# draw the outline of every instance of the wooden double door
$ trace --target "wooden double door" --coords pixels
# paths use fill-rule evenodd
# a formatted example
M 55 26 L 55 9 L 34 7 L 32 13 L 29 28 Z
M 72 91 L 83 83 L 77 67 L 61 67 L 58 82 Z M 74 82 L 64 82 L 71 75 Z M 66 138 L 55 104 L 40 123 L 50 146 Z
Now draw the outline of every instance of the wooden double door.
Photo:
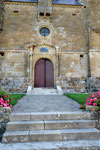
M 34 87 L 54 87 L 54 69 L 53 65 L 51 61 L 47 59 L 41 59 L 36 63 L 35 68 L 35 80 Z

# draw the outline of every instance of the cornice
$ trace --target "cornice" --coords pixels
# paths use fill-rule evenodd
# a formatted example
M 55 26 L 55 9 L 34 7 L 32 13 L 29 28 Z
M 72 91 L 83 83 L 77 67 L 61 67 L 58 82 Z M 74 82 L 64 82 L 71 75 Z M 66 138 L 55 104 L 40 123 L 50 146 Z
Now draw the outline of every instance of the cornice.
M 27 53 L 29 51 L 25 50 L 0 50 L 0 52 L 6 52 L 19 53 Z
M 90 49 L 89 52 L 99 52 L 100 54 L 100 49 L 96 50 L 97 49 Z
M 37 3 L 25 2 L 4 2 L 5 5 L 28 5 L 33 6 L 37 6 Z
M 54 7 L 58 7 L 67 8 L 65 7 L 69 8 L 67 7 L 72 8 L 83 8 L 83 5 L 71 5 L 59 4 L 53 4 Z
M 8 1 L 10 2 L 6 1 L 3 3 L 6 5 L 29 5 L 34 6 L 32 5 L 37 6 L 38 4 L 39 3 L 27 2 L 16 2 Z M 52 4 L 53 7 L 58 7 L 67 8 L 65 7 L 70 8 L 83 8 L 83 6 L 81 5 L 72 5 L 58 4 Z
M 66 52 L 62 51 L 59 53 L 63 55 L 64 54 L 87 54 L 87 52 L 78 52 L 80 51 L 72 52 L 68 52 L 70 51 Z

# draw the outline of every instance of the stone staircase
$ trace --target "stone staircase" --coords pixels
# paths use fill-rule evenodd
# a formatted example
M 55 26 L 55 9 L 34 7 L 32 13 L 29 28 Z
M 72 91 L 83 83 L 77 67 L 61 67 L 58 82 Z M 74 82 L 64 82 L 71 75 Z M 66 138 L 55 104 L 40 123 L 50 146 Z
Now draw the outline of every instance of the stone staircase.
M 61 87 L 59 86 L 58 86 L 55 88 L 32 88 L 30 85 L 27 90 L 27 95 L 63 95 L 64 93 Z
M 31 95 L 58 95 L 58 93 L 56 89 L 52 89 L 44 88 L 33 88 L 31 93 L 33 94 Z
M 58 93 L 56 89 L 42 88 L 34 88 L 32 89 L 31 87 L 31 89 L 27 91 L 27 95 L 58 95 Z
M 85 145 L 83 144 L 85 140 L 86 141 L 87 141 L 93 145 L 93 143 L 95 148 L 99 147 L 100 150 L 100 132 L 99 130 L 95 128 L 96 121 L 95 120 L 91 120 L 91 115 L 90 113 L 82 112 L 45 112 L 37 113 L 33 112 L 35 113 L 12 113 L 10 117 L 10 122 L 7 123 L 6 130 L 2 138 L 2 143 L 17 143 L 30 142 L 34 143 L 34 147 L 36 147 L 35 149 L 38 149 L 38 143 L 40 146 L 40 147 L 47 150 L 47 144 L 49 145 L 51 144 L 53 150 L 53 148 L 58 149 L 60 145 L 61 150 L 62 148 L 63 150 L 63 146 L 66 145 L 64 148 L 67 148 L 69 141 L 71 144 L 71 145 L 75 144 L 77 149 L 81 146 L 81 150 Z M 87 143 L 87 148 L 89 148 L 92 146 L 88 144 Z M 43 143 L 45 143 L 44 147 L 43 148 Z M 54 147 L 53 147 L 52 143 L 54 143 Z M 49 147 L 48 147 L 49 150 L 51 148 Z M 98 144 L 96 144 L 97 142 L 98 140 Z M 56 146 L 58 147 L 55 148 L 55 145 Z M 80 145 L 77 144 L 80 143 Z

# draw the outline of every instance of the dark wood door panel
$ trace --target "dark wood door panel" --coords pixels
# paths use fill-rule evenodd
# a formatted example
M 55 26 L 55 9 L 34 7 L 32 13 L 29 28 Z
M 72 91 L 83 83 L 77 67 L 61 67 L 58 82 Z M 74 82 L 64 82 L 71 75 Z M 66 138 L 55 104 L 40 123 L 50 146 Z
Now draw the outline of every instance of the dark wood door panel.
M 35 67 L 35 87 L 45 87 L 44 82 L 45 82 L 44 79 L 45 81 L 44 75 L 45 71 L 44 73 L 44 68 L 45 64 L 44 66 L 45 61 L 46 60 L 42 59 L 38 61 Z
M 53 64 L 48 60 L 46 60 L 46 64 L 45 67 L 46 65 L 45 71 L 46 69 L 46 76 L 45 81 L 46 79 L 46 87 L 54 87 L 54 70 L 53 72 L 54 68 L 53 70 Z

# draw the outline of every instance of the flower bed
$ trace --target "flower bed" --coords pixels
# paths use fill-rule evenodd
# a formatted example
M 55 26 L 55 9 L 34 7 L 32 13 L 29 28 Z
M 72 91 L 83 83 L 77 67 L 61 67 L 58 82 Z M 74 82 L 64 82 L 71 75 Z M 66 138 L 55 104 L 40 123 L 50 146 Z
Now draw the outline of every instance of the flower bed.
M 80 109 L 86 108 L 86 110 L 94 111 L 98 111 L 100 114 L 100 91 L 96 94 L 92 93 L 91 96 L 89 96 L 86 100 L 85 106 L 84 104 L 82 105 L 80 105 Z
M 5 92 L 0 88 L 0 108 L 5 107 L 10 107 L 12 109 L 11 101 L 13 101 L 13 98 L 10 97 L 9 94 L 8 94 Z

